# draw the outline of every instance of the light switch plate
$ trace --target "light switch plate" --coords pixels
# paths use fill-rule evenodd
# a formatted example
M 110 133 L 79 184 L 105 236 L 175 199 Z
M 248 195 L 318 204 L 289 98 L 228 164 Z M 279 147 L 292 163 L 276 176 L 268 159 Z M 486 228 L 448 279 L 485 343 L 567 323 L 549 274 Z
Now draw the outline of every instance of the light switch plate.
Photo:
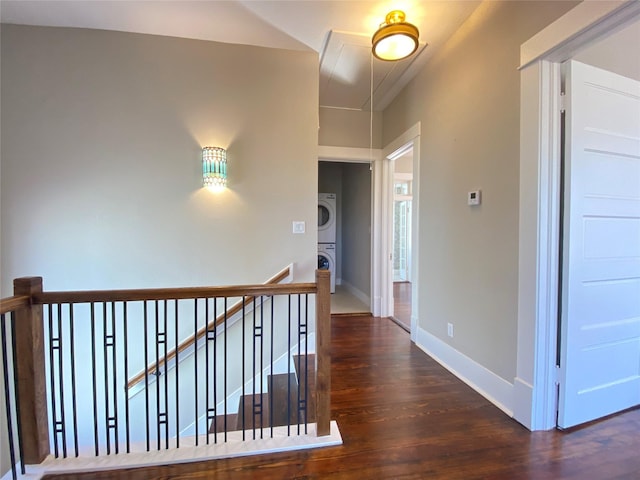
M 293 223 L 292 230 L 294 234 L 304 234 L 305 232 L 305 222 L 303 221 L 293 221 Z

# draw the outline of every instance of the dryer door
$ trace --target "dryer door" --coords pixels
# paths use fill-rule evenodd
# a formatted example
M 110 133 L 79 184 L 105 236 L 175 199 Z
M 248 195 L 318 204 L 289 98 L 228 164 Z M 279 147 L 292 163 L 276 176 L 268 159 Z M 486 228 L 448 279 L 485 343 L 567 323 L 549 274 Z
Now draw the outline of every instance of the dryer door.
M 320 204 L 318 206 L 318 228 L 320 229 L 327 226 L 331 219 L 331 213 L 326 205 Z

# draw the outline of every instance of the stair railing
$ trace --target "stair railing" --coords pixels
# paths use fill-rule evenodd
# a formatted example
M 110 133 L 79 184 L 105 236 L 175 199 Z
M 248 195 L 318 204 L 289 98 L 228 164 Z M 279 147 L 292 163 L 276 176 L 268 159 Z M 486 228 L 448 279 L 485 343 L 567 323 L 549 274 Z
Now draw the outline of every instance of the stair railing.
M 180 354 L 192 347 L 210 331 L 215 329 L 221 325 L 230 318 L 240 313 L 245 309 L 250 307 L 254 297 L 248 296 L 241 301 L 237 301 L 226 309 L 216 317 L 180 343 L 178 346 L 173 348 L 157 362 L 153 362 L 149 364 L 142 370 L 128 380 L 127 387 L 130 390 L 145 379 L 145 377 L 157 375 L 160 373 L 160 369 L 165 368 Z M 292 265 L 289 265 L 265 282 L 264 285 L 270 285 L 279 284 L 287 279 L 291 279 L 292 275 Z
M 29 464 L 39 464 L 49 455 L 52 445 L 55 457 L 114 454 L 175 448 L 227 441 L 228 435 L 268 438 L 280 424 L 264 417 L 262 397 L 274 401 L 273 393 L 264 393 L 261 385 L 264 372 L 274 375 L 276 345 L 307 359 L 314 311 L 307 298 L 315 295 L 315 381 L 307 371 L 300 376 L 313 387 L 298 389 L 298 401 L 286 407 L 293 411 L 285 428 L 288 434 L 306 432 L 307 422 L 315 418 L 317 436 L 330 435 L 330 308 L 329 271 L 316 271 L 316 283 L 304 283 L 209 287 L 61 292 L 43 292 L 41 277 L 22 278 L 14 280 L 14 296 L 0 301 L 0 345 L 8 436 L 13 478 Z M 170 351 L 175 351 L 176 366 L 180 363 L 180 335 L 191 327 L 196 353 L 191 364 L 196 392 L 186 391 L 180 379 L 187 374 L 176 367 L 160 381 L 158 374 Z M 228 387 L 231 383 L 229 367 L 240 371 L 242 394 L 248 397 L 252 394 L 250 419 L 239 420 L 242 412 L 236 412 L 236 428 L 227 428 L 232 414 L 227 410 Z M 157 377 L 155 389 L 146 389 L 143 405 L 133 405 L 128 397 L 129 371 L 136 362 L 143 365 L 146 381 L 151 374 Z M 230 330 L 228 299 L 240 298 L 240 321 Z M 292 362 L 287 359 L 284 373 L 292 374 Z M 241 338 L 239 343 L 231 344 L 231 337 Z M 206 425 L 198 426 L 204 413 Z M 253 307 L 247 315 L 249 301 Z

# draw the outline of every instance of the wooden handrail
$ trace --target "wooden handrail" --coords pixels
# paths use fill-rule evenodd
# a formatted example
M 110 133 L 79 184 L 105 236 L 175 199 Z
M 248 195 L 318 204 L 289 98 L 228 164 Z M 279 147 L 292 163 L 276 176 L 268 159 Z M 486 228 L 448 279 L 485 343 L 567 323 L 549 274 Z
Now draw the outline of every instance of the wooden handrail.
M 312 293 L 316 291 L 315 283 L 301 283 L 292 285 L 252 285 L 242 286 L 208 287 L 169 288 L 147 289 L 113 290 L 42 292 L 33 296 L 33 304 L 62 304 L 131 301 L 176 300 L 185 299 L 223 297 L 260 296 L 288 294 L 299 294 Z
M 241 289 L 242 293 L 217 293 L 213 295 L 205 295 L 187 296 L 182 298 L 198 298 L 220 296 L 230 297 L 241 296 L 245 299 L 235 303 L 215 319 L 199 329 L 195 334 L 182 341 L 177 347 L 170 350 L 165 357 L 158 361 L 147 365 L 146 369 L 133 376 L 127 383 L 128 390 L 141 381 L 147 376 L 155 374 L 157 370 L 166 364 L 206 335 L 206 332 L 215 328 L 250 304 L 256 296 L 265 295 L 275 295 L 279 293 L 301 294 L 306 293 L 314 293 L 316 289 L 315 284 L 279 285 L 275 285 L 290 276 L 290 267 L 287 267 L 280 272 L 266 281 L 264 285 L 257 285 L 246 287 L 211 287 L 217 292 L 221 289 Z M 279 290 L 285 290 L 280 292 L 273 289 L 277 286 Z M 251 289 L 251 294 L 247 294 L 247 289 Z M 267 287 L 267 293 L 261 293 Z M 190 289 L 178 289 L 182 292 Z M 166 296 L 162 298 L 175 298 Z
M 29 296 L 12 296 L 0 300 L 0 314 L 5 314 L 26 307 L 30 305 L 31 300 Z

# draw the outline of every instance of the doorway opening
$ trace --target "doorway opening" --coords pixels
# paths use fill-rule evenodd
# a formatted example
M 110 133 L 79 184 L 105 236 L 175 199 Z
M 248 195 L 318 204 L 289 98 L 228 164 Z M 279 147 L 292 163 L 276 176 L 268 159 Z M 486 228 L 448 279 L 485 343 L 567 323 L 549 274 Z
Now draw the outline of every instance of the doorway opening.
M 319 161 L 318 166 L 318 195 L 333 195 L 335 199 L 335 225 L 334 256 L 332 277 L 335 277 L 335 289 L 331 301 L 331 315 L 371 315 L 371 263 L 372 176 L 369 163 L 362 163 Z M 319 237 L 318 252 L 318 259 L 323 258 L 327 245 Z
M 413 148 L 411 148 L 392 162 L 393 168 L 393 219 L 392 223 L 393 233 L 392 240 L 393 248 L 392 252 L 393 266 L 393 318 L 404 330 L 411 332 L 411 304 L 412 270 L 411 266 L 412 250 L 412 233 L 413 189 Z
M 388 298 L 388 302 L 382 302 L 383 312 L 410 333 L 412 342 L 416 341 L 418 331 L 419 299 L 418 295 L 419 283 L 418 261 L 419 257 L 419 195 L 420 123 L 418 122 L 389 144 L 383 150 L 381 209 L 383 239 L 382 243 L 385 254 L 381 270 L 383 299 Z

